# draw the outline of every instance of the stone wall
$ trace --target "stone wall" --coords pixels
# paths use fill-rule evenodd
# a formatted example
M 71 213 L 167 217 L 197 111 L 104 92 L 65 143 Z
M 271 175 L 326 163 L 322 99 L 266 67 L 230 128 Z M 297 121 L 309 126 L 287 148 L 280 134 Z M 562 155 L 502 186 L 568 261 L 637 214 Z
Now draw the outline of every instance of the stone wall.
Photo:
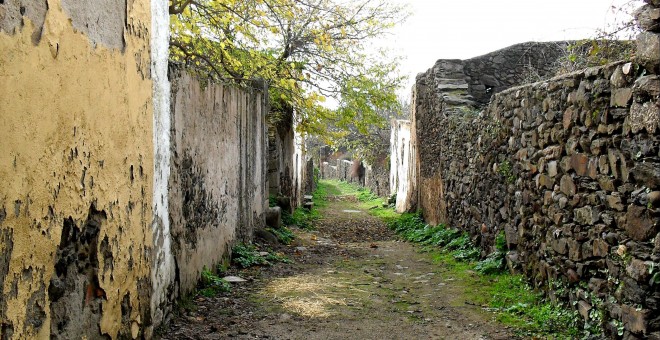
M 495 235 L 504 233 L 510 250 L 506 258 L 510 268 L 524 272 L 536 286 L 547 289 L 551 297 L 570 301 L 585 319 L 602 324 L 609 334 L 616 334 L 617 326 L 622 325 L 627 338 L 660 336 L 660 274 L 660 147 L 660 77 L 656 74 L 660 56 L 660 44 L 637 43 L 653 52 L 638 51 L 638 62 L 621 62 L 498 92 L 484 111 L 464 110 L 462 103 L 449 103 L 438 98 L 432 75 L 428 73 L 418 77 L 414 90 L 413 143 L 417 148 L 418 206 L 428 222 L 448 224 L 470 232 L 486 254 L 492 251 Z M 659 39 L 656 31 L 641 35 L 646 39 Z
M 434 106 L 437 112 L 441 110 L 438 106 L 441 102 L 453 107 L 452 111 L 444 108 L 445 113 L 451 113 L 455 111 L 464 111 L 487 104 L 491 96 L 496 93 L 529 79 L 537 79 L 546 75 L 554 69 L 557 59 L 566 54 L 567 42 L 528 42 L 515 45 L 477 57 L 465 60 L 451 59 L 439 59 L 434 66 L 421 76 L 437 97 L 435 101 L 429 101 L 429 104 Z
M 389 180 L 390 175 L 388 158 L 384 158 L 376 164 L 373 165 L 369 164 L 365 164 L 365 187 L 369 189 L 373 193 L 377 195 L 382 197 L 386 197 L 390 195 Z
M 166 69 L 154 73 L 150 68 L 168 57 L 157 47 L 167 45 L 167 17 L 147 0 L 89 2 L 60 0 L 0 1 L 0 121 L 0 177 L 3 181 L 0 195 L 0 338 L 17 338 L 123 338 L 150 337 L 153 321 L 151 312 L 153 239 L 152 227 L 166 215 L 153 197 L 167 187 L 156 181 L 159 156 L 167 157 L 155 149 L 154 142 L 164 131 L 154 126 L 164 126 L 160 93 L 167 87 Z M 155 15 L 164 19 L 153 25 Z
M 172 129 L 172 164 L 169 195 L 170 207 L 170 225 L 176 262 L 179 292 L 184 295 L 195 288 L 203 267 L 212 268 L 228 255 L 232 244 L 238 241 L 246 242 L 251 240 L 253 228 L 265 226 L 265 211 L 267 199 L 266 174 L 266 132 L 265 115 L 267 107 L 263 86 L 255 82 L 254 88 L 245 90 L 213 83 L 202 84 L 199 80 L 177 67 L 170 67 L 170 76 L 172 87 L 171 113 Z

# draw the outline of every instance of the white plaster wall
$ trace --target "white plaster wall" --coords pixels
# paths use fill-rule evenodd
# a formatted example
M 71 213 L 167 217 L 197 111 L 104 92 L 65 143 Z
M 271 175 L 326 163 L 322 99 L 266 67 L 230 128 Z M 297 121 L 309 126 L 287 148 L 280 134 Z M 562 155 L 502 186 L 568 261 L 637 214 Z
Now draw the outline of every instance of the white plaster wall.
M 414 173 L 412 157 L 414 156 L 411 147 L 411 137 L 410 122 L 405 120 L 395 120 L 392 122 L 391 141 L 391 158 L 390 188 L 393 192 L 397 192 L 396 211 L 401 213 L 409 210 L 411 206 L 411 190 L 414 179 Z
M 153 126 L 154 159 L 153 200 L 153 221 L 152 228 L 153 234 L 152 285 L 151 310 L 153 324 L 157 326 L 162 322 L 171 297 L 167 297 L 167 290 L 174 280 L 174 261 L 171 244 L 171 236 L 168 213 L 169 208 L 168 195 L 168 182 L 170 175 L 170 84 L 168 80 L 169 19 L 167 0 L 151 0 L 151 73 L 153 84 L 153 107 L 154 111 Z
M 304 143 L 304 137 L 297 131 L 296 114 L 294 111 L 294 128 L 293 126 L 294 134 L 293 172 L 293 192 L 294 196 L 293 198 L 296 202 L 296 206 L 301 206 L 304 194 L 305 169 L 306 163 L 306 155 Z

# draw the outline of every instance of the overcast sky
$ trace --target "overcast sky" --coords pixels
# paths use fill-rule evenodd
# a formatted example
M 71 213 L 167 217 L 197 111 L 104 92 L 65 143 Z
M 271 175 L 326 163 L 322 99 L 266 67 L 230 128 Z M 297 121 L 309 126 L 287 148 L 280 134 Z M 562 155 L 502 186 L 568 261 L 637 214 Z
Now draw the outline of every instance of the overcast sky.
M 407 95 L 417 73 L 425 71 L 433 65 L 437 59 L 447 59 L 452 58 L 467 59 L 518 43 L 530 41 L 550 41 L 576 39 L 593 37 L 596 30 L 605 28 L 617 18 L 610 7 L 618 7 L 631 2 L 630 0 L 398 0 L 402 3 L 408 3 L 412 14 L 406 22 L 394 30 L 394 35 L 388 39 L 388 45 L 405 58 L 402 64 L 401 71 L 403 75 L 410 76 L 404 93 Z M 632 1 L 634 9 L 640 6 L 641 1 Z

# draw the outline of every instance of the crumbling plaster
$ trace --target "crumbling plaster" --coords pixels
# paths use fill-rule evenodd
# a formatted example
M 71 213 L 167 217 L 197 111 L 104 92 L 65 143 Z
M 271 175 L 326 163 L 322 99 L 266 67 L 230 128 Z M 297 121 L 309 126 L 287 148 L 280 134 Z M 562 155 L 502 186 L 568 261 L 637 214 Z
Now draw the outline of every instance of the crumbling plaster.
M 0 127 L 0 178 L 4 179 L 0 193 L 0 224 L 2 257 L 0 279 L 2 291 L 0 318 L 2 337 L 27 338 L 48 338 L 63 334 L 97 337 L 102 335 L 136 337 L 150 324 L 149 304 L 151 287 L 150 259 L 153 254 L 151 233 L 153 178 L 154 167 L 152 82 L 150 78 L 150 2 L 131 0 L 125 9 L 126 20 L 122 32 L 125 47 L 109 46 L 75 29 L 60 0 L 49 0 L 39 41 L 35 45 L 34 32 L 38 29 L 28 17 L 22 17 L 19 29 L 0 31 L 0 119 L 4 122 Z M 80 248 L 96 250 L 85 256 L 99 268 L 89 268 L 89 277 L 76 278 L 77 285 L 87 284 L 87 292 L 82 306 L 63 311 L 71 319 L 97 303 L 101 306 L 97 329 L 71 324 L 54 324 L 52 288 L 59 278 L 55 267 L 65 255 L 61 240 L 74 241 L 83 239 L 89 225 L 99 226 L 98 233 L 80 244 Z M 71 234 L 62 235 L 66 223 L 72 226 Z M 67 286 L 63 295 L 71 296 L 71 287 Z M 11 3 L 4 3 L 0 7 L 4 12 Z M 77 227 L 82 234 L 74 235 Z

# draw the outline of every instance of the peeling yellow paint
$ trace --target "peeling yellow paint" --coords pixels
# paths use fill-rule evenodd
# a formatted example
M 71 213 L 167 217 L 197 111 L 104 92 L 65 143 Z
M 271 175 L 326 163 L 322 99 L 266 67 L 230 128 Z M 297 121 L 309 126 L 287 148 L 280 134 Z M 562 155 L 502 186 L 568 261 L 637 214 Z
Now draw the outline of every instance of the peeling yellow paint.
M 0 281 L 5 305 L 2 323 L 11 324 L 14 338 L 50 338 L 52 318 L 47 290 L 52 277 L 64 222 L 70 216 L 79 228 L 86 221 L 91 205 L 108 215 L 98 235 L 100 241 L 107 236 L 112 254 L 112 268 L 105 270 L 104 257 L 99 254 L 97 276 L 100 288 L 105 292 L 100 323 L 100 331 L 116 339 L 123 326 L 135 338 L 144 327 L 142 314 L 148 315 L 149 295 L 139 291 L 139 281 L 144 279 L 149 289 L 151 237 L 153 160 L 152 125 L 152 83 L 149 77 L 149 43 L 150 3 L 144 0 L 129 1 L 127 12 L 128 27 L 124 29 L 125 51 L 92 45 L 86 35 L 75 31 L 58 0 L 50 0 L 40 43 L 36 47 L 30 38 L 34 28 L 27 19 L 24 28 L 11 35 L 0 31 L 0 164 L 0 211 L 6 210 L 6 219 L 0 221 L 0 231 L 11 231 L 12 247 L 4 282 Z M 34 321 L 29 322 L 26 310 L 31 297 L 38 292 L 45 293 L 43 324 L 36 326 Z M 121 301 L 128 292 L 130 299 L 130 318 L 127 325 L 122 325 Z M 0 248 L 3 252 L 9 248 L 0 236 Z

